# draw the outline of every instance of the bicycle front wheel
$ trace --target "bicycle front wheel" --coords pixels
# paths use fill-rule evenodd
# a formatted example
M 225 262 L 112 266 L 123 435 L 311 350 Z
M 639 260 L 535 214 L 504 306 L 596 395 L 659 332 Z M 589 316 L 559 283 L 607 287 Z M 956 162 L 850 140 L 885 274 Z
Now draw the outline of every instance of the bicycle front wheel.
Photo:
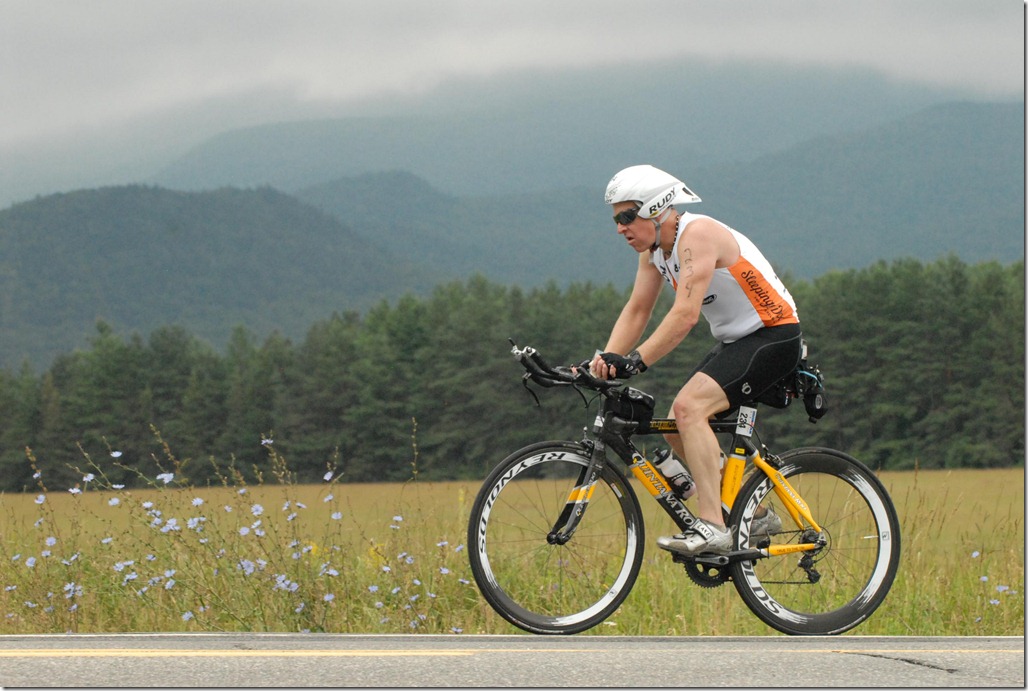
M 817 550 L 780 555 L 731 565 L 733 582 L 745 603 L 763 622 L 784 633 L 798 635 L 838 634 L 853 628 L 870 616 L 886 597 L 898 570 L 900 554 L 899 524 L 895 508 L 885 488 L 871 470 L 849 455 L 828 449 L 808 448 L 783 453 L 780 472 L 807 504 L 827 543 Z M 813 531 L 800 531 L 766 475 L 757 472 L 746 482 L 736 499 L 729 520 L 736 531 L 739 548 L 756 547 L 761 538 L 748 535 L 758 504 L 772 508 L 783 521 L 782 531 L 772 537 L 772 544 L 800 544 L 814 540 Z
M 480 489 L 472 509 L 468 529 L 469 556 L 472 573 L 486 601 L 509 622 L 526 631 L 543 634 L 572 634 L 591 628 L 610 616 L 623 602 L 637 579 L 644 551 L 644 525 L 638 499 L 625 478 L 612 467 L 605 465 L 593 488 L 584 513 L 571 539 L 564 544 L 550 544 L 547 538 L 589 461 L 589 452 L 579 443 L 550 441 L 529 446 L 507 457 L 493 470 Z

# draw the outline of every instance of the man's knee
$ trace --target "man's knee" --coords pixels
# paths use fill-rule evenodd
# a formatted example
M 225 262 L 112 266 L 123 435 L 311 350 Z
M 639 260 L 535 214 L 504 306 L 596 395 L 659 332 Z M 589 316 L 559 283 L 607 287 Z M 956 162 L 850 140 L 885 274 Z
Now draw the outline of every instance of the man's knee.
M 727 396 L 717 383 L 706 375 L 698 374 L 686 384 L 673 401 L 672 406 L 672 414 L 679 426 L 700 423 L 706 423 L 713 415 L 726 409 L 728 404 Z
M 702 402 L 694 398 L 680 394 L 674 401 L 672 405 L 672 414 L 680 428 L 703 421 L 704 422 L 709 418 L 712 413 L 706 412 L 708 407 L 702 404 Z

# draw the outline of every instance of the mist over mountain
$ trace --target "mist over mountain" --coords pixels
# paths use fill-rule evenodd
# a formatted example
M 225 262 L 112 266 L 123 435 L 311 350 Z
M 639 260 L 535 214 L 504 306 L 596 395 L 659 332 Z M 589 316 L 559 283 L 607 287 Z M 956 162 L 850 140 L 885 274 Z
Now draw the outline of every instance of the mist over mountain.
M 290 192 L 345 176 L 396 170 L 412 172 L 446 193 L 467 196 L 536 192 L 579 186 L 601 188 L 617 169 L 644 161 L 689 176 L 703 166 L 754 159 L 819 136 L 831 136 L 901 118 L 927 106 L 961 98 L 961 93 L 919 85 L 894 83 L 871 71 L 697 62 L 684 65 L 642 65 L 552 73 L 528 72 L 488 79 L 454 81 L 422 97 L 408 96 L 372 105 L 349 117 L 264 125 L 227 132 L 207 140 L 156 174 L 149 182 L 174 189 L 210 189 L 225 185 L 270 185 Z

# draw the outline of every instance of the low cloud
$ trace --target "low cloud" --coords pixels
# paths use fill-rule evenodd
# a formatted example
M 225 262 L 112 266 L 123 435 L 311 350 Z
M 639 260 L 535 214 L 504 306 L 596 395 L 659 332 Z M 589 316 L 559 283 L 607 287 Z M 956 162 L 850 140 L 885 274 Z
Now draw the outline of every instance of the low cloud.
M 0 1 L 4 21 L 0 27 L 0 118 L 5 124 L 0 144 L 11 144 L 92 128 L 102 128 L 204 103 L 260 102 L 254 94 L 274 94 L 263 111 L 226 113 L 226 126 L 288 115 L 289 107 L 315 114 L 398 94 L 425 93 L 448 80 L 536 69 L 555 70 L 640 64 L 640 69 L 683 69 L 690 57 L 729 61 L 769 61 L 873 68 L 895 78 L 977 91 L 986 96 L 1023 96 L 1024 71 L 1023 4 L 1009 0 L 974 3 L 963 0 L 862 0 L 851 3 L 828 3 L 821 0 L 737 0 L 715 3 L 698 0 L 646 0 L 632 4 L 606 0 L 524 1 L 513 5 L 460 0 L 342 3 L 317 0 L 210 0 Z

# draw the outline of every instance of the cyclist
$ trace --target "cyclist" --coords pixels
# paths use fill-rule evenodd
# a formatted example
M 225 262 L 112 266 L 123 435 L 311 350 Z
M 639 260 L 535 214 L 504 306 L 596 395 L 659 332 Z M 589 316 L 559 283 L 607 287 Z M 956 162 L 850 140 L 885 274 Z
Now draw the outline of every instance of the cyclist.
M 672 403 L 670 416 L 676 420 L 679 433 L 665 437 L 673 450 L 690 467 L 696 486 L 699 519 L 687 533 L 657 539 L 661 549 L 688 555 L 704 552 L 725 553 L 732 550 L 732 535 L 723 522 L 720 497 L 720 446 L 707 421 L 714 415 L 754 399 L 797 367 L 801 354 L 801 332 L 795 302 L 764 256 L 747 237 L 709 216 L 678 212 L 675 205 L 699 202 L 700 198 L 677 178 L 648 164 L 621 169 L 608 183 L 604 201 L 612 207 L 617 231 L 640 256 L 633 289 L 614 325 L 605 348 L 592 359 L 589 372 L 600 378 L 626 378 L 645 371 L 677 346 L 704 315 L 718 343 L 689 376 Z M 652 334 L 640 343 L 665 280 L 675 291 L 674 303 Z M 752 534 L 773 534 L 781 529 L 781 520 L 772 512 L 759 512 L 751 527 Z

